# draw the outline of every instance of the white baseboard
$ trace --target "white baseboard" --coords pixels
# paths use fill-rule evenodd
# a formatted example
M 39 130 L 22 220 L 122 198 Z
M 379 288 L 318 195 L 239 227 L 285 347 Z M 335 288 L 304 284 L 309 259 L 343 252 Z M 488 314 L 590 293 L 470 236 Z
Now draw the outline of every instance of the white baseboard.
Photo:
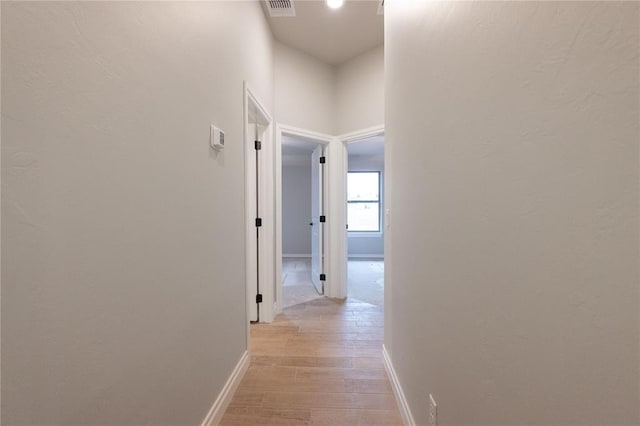
M 348 257 L 350 259 L 384 259 L 384 255 L 378 254 L 349 254 Z
M 415 422 L 412 415 L 400 383 L 388 353 L 384 344 L 383 347 L 383 357 L 384 365 L 391 382 L 392 388 L 404 425 L 407 426 L 415 426 Z
M 354 259 L 384 259 L 384 254 L 349 254 L 347 258 Z M 283 254 L 281 258 L 311 258 L 311 254 Z
M 202 426 L 215 426 L 219 424 L 227 408 L 233 397 L 236 390 L 248 368 L 250 363 L 250 359 L 247 351 L 245 351 L 234 369 L 207 415 L 202 423 Z

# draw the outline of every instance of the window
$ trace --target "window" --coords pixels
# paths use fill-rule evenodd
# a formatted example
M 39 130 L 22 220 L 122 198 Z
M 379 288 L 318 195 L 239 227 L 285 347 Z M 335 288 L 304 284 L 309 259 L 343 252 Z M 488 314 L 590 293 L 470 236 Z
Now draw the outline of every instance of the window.
M 380 172 L 348 172 L 347 181 L 347 198 L 348 230 L 351 232 L 380 232 Z

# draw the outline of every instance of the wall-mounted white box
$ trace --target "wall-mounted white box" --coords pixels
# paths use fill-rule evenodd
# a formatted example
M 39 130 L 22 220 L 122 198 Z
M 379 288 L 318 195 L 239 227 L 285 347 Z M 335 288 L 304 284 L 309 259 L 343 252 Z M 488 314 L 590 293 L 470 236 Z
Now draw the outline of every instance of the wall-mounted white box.
M 213 149 L 217 151 L 223 150 L 225 145 L 225 133 L 219 128 L 211 124 L 210 129 L 210 144 Z

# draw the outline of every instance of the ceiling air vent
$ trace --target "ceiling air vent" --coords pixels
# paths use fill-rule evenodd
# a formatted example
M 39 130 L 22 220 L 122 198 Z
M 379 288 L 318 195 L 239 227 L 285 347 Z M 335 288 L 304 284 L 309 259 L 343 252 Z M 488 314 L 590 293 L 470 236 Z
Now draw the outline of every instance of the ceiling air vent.
M 377 14 L 379 15 L 383 15 L 384 13 L 384 4 L 385 0 L 380 0 L 378 5 L 378 9 Z
M 291 17 L 295 16 L 295 9 L 293 4 L 293 0 L 265 0 L 266 5 L 270 16 L 275 17 Z

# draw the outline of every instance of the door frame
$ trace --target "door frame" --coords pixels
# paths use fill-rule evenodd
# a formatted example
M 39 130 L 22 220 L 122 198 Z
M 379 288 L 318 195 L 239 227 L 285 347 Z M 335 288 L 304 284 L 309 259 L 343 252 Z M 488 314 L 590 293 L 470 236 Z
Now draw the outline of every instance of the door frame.
M 256 286 L 256 279 L 260 279 L 260 291 L 263 296 L 263 301 L 260 308 L 260 317 L 273 318 L 272 305 L 263 302 L 273 298 L 273 253 L 269 244 L 273 239 L 273 199 L 270 195 L 273 190 L 273 165 L 272 120 L 271 116 L 248 83 L 243 81 L 243 140 L 244 162 L 245 192 L 244 202 L 245 214 L 245 297 L 246 319 L 247 323 L 246 334 L 247 348 L 250 348 L 250 334 L 251 304 L 255 304 Z M 255 136 L 251 131 L 256 123 L 260 126 L 261 145 L 261 158 L 258 179 L 259 184 L 256 188 L 255 171 L 255 148 L 254 144 Z M 256 192 L 259 188 L 259 195 L 260 214 L 263 224 L 260 230 L 259 245 L 256 237 L 256 212 L 255 208 Z M 258 271 L 255 262 L 256 252 L 260 259 Z
M 339 191 L 335 195 L 335 203 L 340 205 L 341 209 L 341 215 L 344 219 L 344 224 L 341 229 L 343 229 L 339 236 L 338 247 L 338 251 L 340 255 L 339 263 L 341 268 L 342 278 L 339 282 L 340 286 L 337 292 L 339 298 L 346 298 L 348 289 L 348 278 L 347 274 L 348 266 L 348 230 L 346 229 L 347 221 L 347 187 L 346 183 L 348 170 L 348 157 L 347 146 L 352 143 L 356 142 L 376 136 L 380 136 L 385 134 L 385 129 L 384 125 L 379 125 L 344 134 L 337 137 L 342 152 L 343 166 L 340 174 L 341 184 L 338 185 Z M 383 213 L 383 237 L 386 242 L 387 239 L 387 233 L 389 214 L 389 203 L 385 203 L 385 210 Z M 382 183 L 383 193 L 386 200 L 387 188 L 386 181 L 388 176 L 387 169 L 387 146 L 385 140 L 385 171 L 384 176 L 385 182 Z M 387 253 L 385 244 L 385 262 Z
M 322 280 L 322 275 L 327 273 L 325 266 L 326 222 L 321 221 L 321 217 L 326 214 L 327 203 L 326 190 L 326 171 L 323 163 L 320 159 L 326 159 L 325 155 L 325 146 L 317 143 L 311 155 L 311 213 L 310 218 L 311 247 L 310 251 L 311 257 L 311 282 L 319 295 L 324 296 L 326 278 Z M 314 259 L 314 252 L 316 253 L 317 259 Z
M 347 223 L 347 188 L 346 183 L 348 168 L 347 144 L 383 134 L 386 130 L 383 124 L 336 136 L 333 136 L 276 122 L 274 128 L 275 135 L 273 164 L 274 182 L 273 189 L 275 232 L 273 236 L 274 260 L 273 262 L 277 301 L 271 300 L 274 315 L 282 311 L 282 304 L 278 302 L 282 300 L 282 155 L 282 135 L 300 136 L 324 144 L 326 161 L 325 172 L 325 195 L 326 199 L 325 210 L 327 217 L 325 232 L 326 237 L 325 252 L 325 271 L 327 278 L 325 285 L 325 297 L 344 299 L 347 295 L 348 236 L 346 227 Z M 386 203 L 383 219 L 385 246 L 385 261 L 388 257 L 387 245 L 389 218 L 389 203 Z M 385 171 L 384 194 L 388 194 L 386 183 L 389 175 L 387 168 L 389 151 L 388 145 L 385 145 Z
M 327 221 L 324 229 L 325 243 L 323 248 L 325 259 L 325 273 L 327 277 L 325 284 L 325 295 L 329 294 L 329 289 L 332 281 L 330 251 L 328 249 L 331 238 L 331 225 L 332 221 L 330 217 L 331 199 L 331 188 L 329 184 L 330 169 L 332 161 L 329 147 L 336 142 L 333 136 L 328 135 L 279 123 L 275 123 L 274 165 L 275 179 L 274 186 L 275 216 L 275 228 L 274 251 L 276 298 L 273 311 L 276 314 L 282 312 L 283 287 L 282 282 L 282 135 L 306 138 L 325 147 L 326 166 L 323 178 L 325 211 L 327 215 Z

